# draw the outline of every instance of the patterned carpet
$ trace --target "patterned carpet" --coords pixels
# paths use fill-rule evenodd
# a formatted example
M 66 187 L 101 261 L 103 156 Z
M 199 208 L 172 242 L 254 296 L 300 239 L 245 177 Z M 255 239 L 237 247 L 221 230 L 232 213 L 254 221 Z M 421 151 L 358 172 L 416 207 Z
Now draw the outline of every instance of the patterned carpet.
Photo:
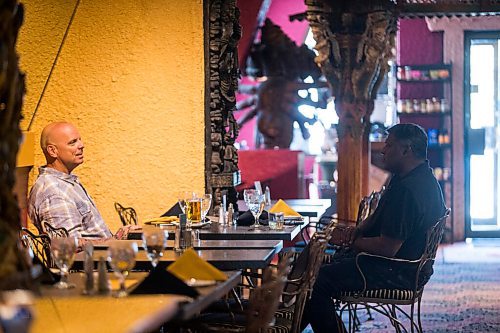
M 435 265 L 435 272 L 425 289 L 422 302 L 422 323 L 424 332 L 440 333 L 447 332 L 500 332 L 500 263 L 441 263 Z M 362 324 L 359 332 L 368 333 L 383 333 L 396 331 L 383 316 L 375 314 L 375 320 L 366 321 L 366 318 L 361 318 Z M 303 332 L 312 332 L 310 327 Z

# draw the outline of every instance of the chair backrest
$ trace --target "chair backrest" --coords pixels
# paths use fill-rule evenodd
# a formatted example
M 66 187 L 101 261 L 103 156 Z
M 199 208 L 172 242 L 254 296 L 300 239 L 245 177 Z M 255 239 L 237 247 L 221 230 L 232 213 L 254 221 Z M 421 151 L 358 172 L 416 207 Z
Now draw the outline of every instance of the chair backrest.
M 427 265 L 432 265 L 436 256 L 438 247 L 440 243 L 443 236 L 447 218 L 449 217 L 451 212 L 451 208 L 447 208 L 444 215 L 431 227 L 428 230 L 426 234 L 426 243 L 422 254 L 420 260 L 417 272 L 417 277 L 416 281 L 419 285 L 419 275 L 423 268 Z
M 257 333 L 266 332 L 268 328 L 274 320 L 274 315 L 279 305 L 281 295 L 285 286 L 287 274 L 290 272 L 290 257 L 286 256 L 282 257 L 278 266 L 278 270 L 274 273 L 269 269 L 264 270 L 262 284 L 251 292 L 249 300 L 249 305 L 246 311 L 247 317 L 246 333 Z
M 55 265 L 51 257 L 50 250 L 50 239 L 48 235 L 44 234 L 36 235 L 32 233 L 29 229 L 23 227 L 20 233 L 20 240 L 25 247 L 30 247 L 33 253 L 45 267 L 54 269 Z
M 49 223 L 45 221 L 42 221 L 42 227 L 45 232 L 51 239 L 54 238 L 69 237 L 69 233 L 67 229 L 63 227 L 57 228 L 53 226 Z
M 292 266 L 292 270 L 288 276 L 288 280 L 283 293 L 283 305 L 288 308 L 293 308 L 293 315 L 291 332 L 298 332 L 299 330 L 305 303 L 310 293 L 315 282 L 325 254 L 329 239 L 329 234 L 321 232 L 316 232 L 313 236 L 311 240 L 297 258 Z
M 130 207 L 124 207 L 120 204 L 116 202 L 114 204 L 115 209 L 118 214 L 123 225 L 123 226 L 132 225 L 137 225 L 137 214 L 134 208 Z

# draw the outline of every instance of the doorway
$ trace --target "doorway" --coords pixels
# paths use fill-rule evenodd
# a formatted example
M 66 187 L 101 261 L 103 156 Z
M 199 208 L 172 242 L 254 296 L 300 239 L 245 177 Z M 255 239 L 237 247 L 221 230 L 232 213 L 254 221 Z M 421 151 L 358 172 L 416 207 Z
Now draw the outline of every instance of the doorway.
M 465 32 L 465 49 L 464 116 L 465 186 L 465 197 L 466 201 L 465 212 L 466 237 L 500 237 L 500 221 L 498 208 L 500 201 L 498 190 L 500 180 L 499 155 L 499 141 L 496 133 L 500 133 L 499 90 L 499 64 L 500 31 L 493 32 Z

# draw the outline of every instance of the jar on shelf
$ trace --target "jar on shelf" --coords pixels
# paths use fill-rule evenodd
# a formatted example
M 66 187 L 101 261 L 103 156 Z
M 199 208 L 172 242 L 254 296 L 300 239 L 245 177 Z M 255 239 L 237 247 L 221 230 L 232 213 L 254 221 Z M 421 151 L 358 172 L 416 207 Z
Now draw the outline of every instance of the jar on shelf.
M 402 112 L 406 112 L 406 103 L 402 100 L 398 99 L 397 102 L 397 112 L 402 113 Z
M 405 106 L 406 104 L 405 108 L 407 113 L 410 113 L 414 111 L 413 109 L 413 105 L 410 99 L 406 99 L 405 102 Z
M 413 112 L 420 112 L 420 104 L 418 100 L 416 99 L 414 99 L 413 102 Z
M 426 111 L 427 112 L 431 113 L 434 112 L 434 106 L 432 100 L 429 98 L 428 97 L 425 101 Z
M 420 99 L 420 112 L 424 112 L 423 113 L 427 112 L 427 109 L 426 102 L 423 98 L 421 101 Z
M 440 112 L 441 110 L 441 103 L 436 97 L 432 97 L 433 108 L 433 112 Z
M 441 112 L 445 112 L 449 111 L 449 107 L 448 102 L 445 98 L 441 99 L 440 106 L 440 110 Z

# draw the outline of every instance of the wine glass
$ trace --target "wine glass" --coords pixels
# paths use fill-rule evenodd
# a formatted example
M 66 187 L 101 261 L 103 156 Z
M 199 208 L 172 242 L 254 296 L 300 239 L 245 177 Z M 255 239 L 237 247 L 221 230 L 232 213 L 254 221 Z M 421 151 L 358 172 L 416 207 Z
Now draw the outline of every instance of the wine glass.
M 60 237 L 51 239 L 51 251 L 52 257 L 55 263 L 59 268 L 61 277 L 60 281 L 53 286 L 58 289 L 65 289 L 74 288 L 75 285 L 68 282 L 69 269 L 73 263 L 78 244 L 77 238 L 73 236 L 69 236 L 67 237 Z
M 188 201 L 192 199 L 195 195 L 194 192 L 190 191 L 183 191 L 185 192 L 181 192 L 178 196 L 178 202 L 181 209 L 183 213 L 186 213 L 186 208 Z
M 166 246 L 166 244 L 168 237 L 168 232 L 160 228 L 152 226 L 144 226 L 142 236 L 143 246 L 145 250 L 146 248 L 147 255 L 152 264 L 153 268 L 155 268 L 163 255 L 163 251 Z
M 210 210 L 212 199 L 212 195 L 210 194 L 204 194 L 201 199 L 202 200 L 201 205 L 202 218 L 202 222 L 205 222 L 206 215 L 207 215 L 209 210 Z
M 120 280 L 120 288 L 115 295 L 117 297 L 122 297 L 127 296 L 127 293 L 125 283 L 126 278 L 135 265 L 136 260 L 135 258 L 138 250 L 136 242 L 119 241 L 119 240 L 111 243 L 108 249 L 108 261 L 115 274 Z
M 258 191 L 254 189 L 245 189 L 244 192 L 244 200 L 251 213 L 252 213 L 255 219 L 255 223 L 251 226 L 254 228 L 258 228 L 259 224 L 258 222 L 260 214 L 262 213 L 265 203 L 265 196 Z

